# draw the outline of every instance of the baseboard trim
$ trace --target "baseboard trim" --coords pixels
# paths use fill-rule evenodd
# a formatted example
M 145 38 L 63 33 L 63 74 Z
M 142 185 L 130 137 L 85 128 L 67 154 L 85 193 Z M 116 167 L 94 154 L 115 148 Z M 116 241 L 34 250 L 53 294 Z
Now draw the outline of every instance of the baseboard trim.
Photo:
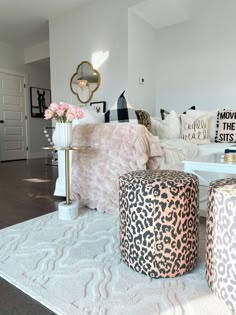
M 28 159 L 44 158 L 45 158 L 45 152 L 41 151 L 43 152 L 39 151 L 41 152 L 32 152 L 34 153 L 30 152 L 28 154 Z

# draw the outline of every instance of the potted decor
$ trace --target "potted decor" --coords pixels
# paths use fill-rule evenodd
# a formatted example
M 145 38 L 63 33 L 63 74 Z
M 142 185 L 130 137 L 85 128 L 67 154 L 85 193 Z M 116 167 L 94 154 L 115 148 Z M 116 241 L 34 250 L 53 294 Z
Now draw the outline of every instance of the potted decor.
M 67 147 L 71 145 L 72 141 L 72 121 L 76 119 L 80 119 L 84 117 L 84 114 L 82 110 L 76 106 L 61 102 L 58 105 L 56 102 L 52 102 L 44 114 L 46 120 L 53 119 L 56 121 L 55 130 L 53 134 L 52 139 L 55 147 L 56 146 L 63 147 Z

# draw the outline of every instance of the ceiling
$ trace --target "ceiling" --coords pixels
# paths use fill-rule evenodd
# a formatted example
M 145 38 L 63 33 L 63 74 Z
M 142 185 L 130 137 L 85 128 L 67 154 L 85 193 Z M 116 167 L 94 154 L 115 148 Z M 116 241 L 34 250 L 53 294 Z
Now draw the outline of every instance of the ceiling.
M 138 1 L 138 3 L 133 3 L 130 9 L 133 12 L 148 23 L 155 29 L 159 29 L 189 20 L 190 20 L 191 16 L 192 6 L 192 0 L 146 0 L 142 1 Z
M 22 44 L 25 47 L 33 45 L 36 43 L 48 40 L 49 36 L 48 24 L 48 20 L 55 17 L 71 11 L 80 6 L 96 0 L 42 0 L 38 1 L 30 0 L 0 0 L 0 41 L 8 43 Z
M 20 44 L 24 47 L 28 47 L 40 42 L 47 41 L 49 37 L 48 20 L 73 10 L 79 6 L 88 4 L 90 2 L 99 0 L 42 0 L 38 1 L 26 0 L 0 0 L 0 41 L 8 43 Z M 193 0 L 127 0 L 131 10 L 141 18 L 150 24 L 156 29 L 182 22 L 190 18 L 190 2 Z

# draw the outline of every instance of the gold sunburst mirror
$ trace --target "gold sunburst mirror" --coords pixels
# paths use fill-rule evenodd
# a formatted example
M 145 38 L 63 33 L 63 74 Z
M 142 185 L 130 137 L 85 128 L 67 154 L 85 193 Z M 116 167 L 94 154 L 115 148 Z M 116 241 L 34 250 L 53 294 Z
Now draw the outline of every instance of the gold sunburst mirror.
M 72 92 L 77 96 L 78 100 L 82 103 L 87 103 L 92 99 L 93 95 L 94 92 L 99 88 L 101 79 L 100 80 L 100 75 L 98 71 L 94 69 L 91 63 L 87 61 L 82 61 L 78 66 L 70 81 L 70 87 Z

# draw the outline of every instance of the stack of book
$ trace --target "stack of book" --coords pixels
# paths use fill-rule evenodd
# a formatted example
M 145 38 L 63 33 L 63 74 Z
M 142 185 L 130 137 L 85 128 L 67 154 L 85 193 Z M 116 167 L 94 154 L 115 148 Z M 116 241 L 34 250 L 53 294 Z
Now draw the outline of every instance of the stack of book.
M 224 161 L 227 162 L 236 163 L 236 145 L 233 145 L 231 146 L 226 149 L 225 148 Z

